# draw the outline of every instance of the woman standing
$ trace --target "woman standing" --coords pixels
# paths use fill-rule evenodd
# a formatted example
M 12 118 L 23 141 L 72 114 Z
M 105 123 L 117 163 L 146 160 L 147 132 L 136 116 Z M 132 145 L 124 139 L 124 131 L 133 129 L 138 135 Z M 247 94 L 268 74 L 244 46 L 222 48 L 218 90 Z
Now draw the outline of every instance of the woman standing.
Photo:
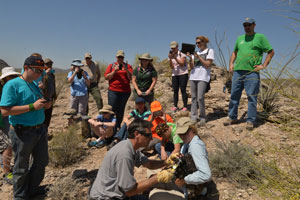
M 169 58 L 169 64 L 172 69 L 172 85 L 174 92 L 173 99 L 174 103 L 174 107 L 172 109 L 173 112 L 175 112 L 179 109 L 178 106 L 178 95 L 179 89 L 180 87 L 184 108 L 183 106 L 182 111 L 187 111 L 187 103 L 188 97 L 186 92 L 186 88 L 188 80 L 188 69 L 186 61 L 186 55 L 179 51 L 178 48 L 178 42 L 174 41 L 170 43 L 170 47 L 171 49 L 168 56 Z
M 130 82 L 132 78 L 132 70 L 133 72 L 131 65 L 128 64 L 124 62 L 124 60 L 125 54 L 123 50 L 118 50 L 116 56 L 117 61 L 109 65 L 106 70 L 104 74 L 105 79 L 109 81 L 108 98 L 108 104 L 112 106 L 113 112 L 115 113 L 117 121 L 116 124 L 116 128 L 120 128 L 121 123 L 123 119 L 125 107 L 128 99 L 131 93 Z
M 151 58 L 149 53 L 146 53 L 139 57 L 140 63 L 140 65 L 133 71 L 132 82 L 134 89 L 134 98 L 141 97 L 145 100 L 147 108 L 149 109 L 150 105 L 154 99 L 154 87 L 157 81 L 157 72 L 153 66 L 152 63 L 153 59 Z
M 214 50 L 207 48 L 207 44 L 210 40 L 204 36 L 197 36 L 196 39 L 196 44 L 199 49 L 193 56 L 187 54 L 190 58 L 190 66 L 192 70 L 190 74 L 190 84 L 192 100 L 191 113 L 191 119 L 193 123 L 197 123 L 198 118 L 200 120 L 200 126 L 204 126 L 206 122 L 205 105 L 204 96 L 208 85 L 210 80 L 210 76 L 211 66 L 214 59 Z M 198 105 L 200 110 L 200 116 L 198 117 Z

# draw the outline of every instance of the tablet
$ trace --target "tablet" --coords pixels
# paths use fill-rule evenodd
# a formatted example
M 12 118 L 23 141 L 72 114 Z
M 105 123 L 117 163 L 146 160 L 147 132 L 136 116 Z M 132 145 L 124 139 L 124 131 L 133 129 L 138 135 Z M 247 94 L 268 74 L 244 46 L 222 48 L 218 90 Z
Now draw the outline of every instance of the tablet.
M 195 45 L 194 44 L 182 43 L 182 48 L 181 52 L 185 54 L 188 52 L 191 54 L 194 54 L 195 49 Z

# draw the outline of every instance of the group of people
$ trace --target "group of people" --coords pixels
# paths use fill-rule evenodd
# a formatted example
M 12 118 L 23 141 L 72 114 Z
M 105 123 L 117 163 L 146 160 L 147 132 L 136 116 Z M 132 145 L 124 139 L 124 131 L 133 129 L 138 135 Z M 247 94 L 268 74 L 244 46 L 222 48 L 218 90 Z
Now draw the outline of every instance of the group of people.
M 104 76 L 109 84 L 107 105 L 103 105 L 103 101 L 98 87 L 101 75 L 99 67 L 93 60 L 90 53 L 86 53 L 83 61 L 77 59 L 73 60 L 67 78 L 71 88 L 71 102 L 70 107 L 83 116 L 88 115 L 88 98 L 90 93 L 96 102 L 100 115 L 88 120 L 93 131 L 99 138 L 91 144 L 100 147 L 107 145 L 109 150 L 105 156 L 97 175 L 96 179 L 89 191 L 89 199 L 142 199 L 146 196 L 137 195 L 163 184 L 173 182 L 176 189 L 182 194 L 181 199 L 190 198 L 186 189 L 188 185 L 203 185 L 212 179 L 205 145 L 197 134 L 196 122 L 200 121 L 200 125 L 205 125 L 206 120 L 204 95 L 210 82 L 211 66 L 214 60 L 214 50 L 207 47 L 209 40 L 206 36 L 197 36 L 196 43 L 198 49 L 193 55 L 180 52 L 178 48 L 178 43 L 174 41 L 170 43 L 169 64 L 172 69 L 172 81 L 174 106 L 171 111 L 181 110 L 178 106 L 178 94 L 181 89 L 183 105 L 181 111 L 187 111 L 187 98 L 186 87 L 189 79 L 191 88 L 192 100 L 191 113 L 190 117 L 181 117 L 175 123 L 171 116 L 165 113 L 160 102 L 156 101 L 154 97 L 154 90 L 158 75 L 153 64 L 150 54 L 146 53 L 139 57 L 140 63 L 134 70 L 129 63 L 124 62 L 125 53 L 121 50 L 117 51 L 115 62 L 107 66 Z M 34 53 L 25 60 L 22 74 L 18 73 L 11 67 L 3 68 L 0 79 L 4 81 L 0 104 L 1 109 L 0 132 L 0 143 L 5 180 L 13 182 L 14 199 L 29 199 L 35 196 L 46 192 L 44 187 L 39 186 L 44 177 L 46 167 L 48 163 L 48 149 L 47 130 L 50 122 L 53 104 L 56 98 L 54 70 L 52 68 L 53 61 L 49 59 L 43 59 L 40 54 Z M 257 96 L 260 83 L 259 70 L 264 69 L 269 63 L 274 55 L 274 51 L 265 36 L 254 31 L 255 25 L 255 20 L 251 18 L 246 18 L 243 23 L 245 34 L 238 37 L 230 61 L 230 70 L 233 74 L 231 96 L 229 107 L 229 119 L 224 122 L 225 126 L 238 123 L 238 106 L 242 91 L 245 87 L 248 98 L 248 110 L 246 128 L 252 131 L 256 117 Z M 175 176 L 174 162 L 185 155 L 191 155 L 197 170 L 181 178 Z M 145 181 L 137 182 L 134 177 L 134 167 L 142 165 L 152 170 L 164 167 L 160 172 L 154 173 Z M 133 93 L 136 107 L 123 121 L 125 107 L 131 93 L 131 81 L 134 89 Z M 142 152 L 152 149 L 159 154 L 159 160 L 149 160 Z M 14 165 L 11 175 L 10 162 L 13 150 L 14 156 Z M 203 196 L 206 192 L 205 187 L 200 187 L 199 191 Z M 264 62 L 262 62 L 263 52 L 268 52 Z M 32 164 L 28 161 L 32 155 Z M 158 196 L 152 194 L 152 199 Z M 188 65 L 191 69 L 189 75 Z

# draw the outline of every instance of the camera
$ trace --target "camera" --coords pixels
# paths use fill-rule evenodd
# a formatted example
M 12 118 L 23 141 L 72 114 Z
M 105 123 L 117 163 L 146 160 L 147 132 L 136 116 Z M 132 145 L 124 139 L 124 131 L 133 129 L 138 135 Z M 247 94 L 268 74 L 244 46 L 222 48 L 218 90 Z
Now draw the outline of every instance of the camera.
M 122 70 L 122 64 L 119 64 L 119 70 Z
M 52 101 L 52 98 L 46 97 L 44 97 L 45 101 L 44 102 L 46 103 Z
M 82 77 L 82 75 L 83 69 L 79 69 L 79 70 L 76 75 L 77 75 L 78 79 L 81 79 Z
M 170 49 L 169 54 L 172 54 L 173 51 L 171 50 Z

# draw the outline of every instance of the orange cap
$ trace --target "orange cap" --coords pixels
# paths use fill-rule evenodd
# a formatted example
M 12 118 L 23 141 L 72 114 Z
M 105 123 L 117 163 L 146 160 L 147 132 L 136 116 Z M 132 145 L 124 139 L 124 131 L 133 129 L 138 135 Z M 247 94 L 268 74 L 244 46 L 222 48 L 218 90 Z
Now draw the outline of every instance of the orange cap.
M 162 110 L 162 107 L 159 101 L 153 101 L 151 104 L 150 108 L 152 113 L 158 111 Z

